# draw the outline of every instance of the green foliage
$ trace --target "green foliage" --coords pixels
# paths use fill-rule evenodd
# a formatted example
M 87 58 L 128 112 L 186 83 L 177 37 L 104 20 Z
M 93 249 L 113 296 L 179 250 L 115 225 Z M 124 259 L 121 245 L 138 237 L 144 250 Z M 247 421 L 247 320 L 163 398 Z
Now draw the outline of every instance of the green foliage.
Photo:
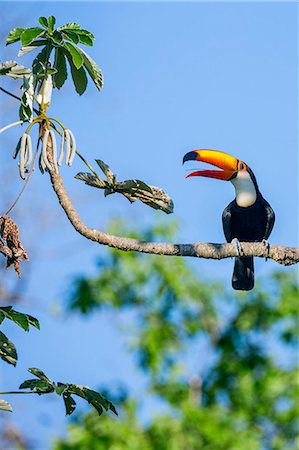
M 124 449 L 191 450 L 255 450 L 282 450 L 298 448 L 299 415 L 298 404 L 298 373 L 296 365 L 298 326 L 297 315 L 298 289 L 295 274 L 274 274 L 249 293 L 228 295 L 215 284 L 203 282 L 182 258 L 153 256 L 109 250 L 108 254 L 99 261 L 98 275 L 93 278 L 77 278 L 69 305 L 70 310 L 87 314 L 95 310 L 109 307 L 120 313 L 130 310 L 134 313 L 134 321 L 131 325 L 131 350 L 137 359 L 138 365 L 146 374 L 149 381 L 148 394 L 162 401 L 168 412 L 153 416 L 151 422 L 146 425 L 140 423 L 138 405 L 126 400 L 122 404 L 122 419 L 117 423 L 107 416 L 99 422 L 94 414 L 79 415 L 69 428 L 69 437 L 56 442 L 55 450 L 88 448 L 97 450 L 111 448 Z M 175 228 L 173 224 L 169 227 L 160 225 L 150 228 L 140 235 L 134 231 L 130 233 L 132 237 L 152 240 L 164 238 L 173 241 Z M 129 234 L 120 223 L 115 223 L 109 232 Z M 185 357 L 186 352 L 193 354 L 192 373 Z M 204 342 L 207 350 L 198 354 L 198 342 Z M 194 369 L 195 361 L 205 362 L 203 370 Z
M 18 56 L 21 56 L 39 47 L 43 47 L 33 63 L 34 84 L 36 85 L 37 81 L 44 78 L 48 74 L 53 74 L 54 87 L 61 89 L 67 78 L 67 73 L 66 60 L 68 61 L 71 71 L 72 78 L 77 92 L 81 95 L 86 90 L 87 84 L 87 72 L 99 91 L 103 86 L 103 76 L 100 69 L 92 58 L 78 46 L 79 44 L 89 46 L 93 46 L 94 35 L 88 30 L 82 29 L 80 25 L 72 22 L 54 29 L 56 21 L 54 15 L 47 18 L 41 16 L 38 21 L 42 27 L 16 28 L 10 31 L 6 41 L 7 45 L 20 41 L 22 46 Z M 51 62 L 51 57 L 53 51 L 55 60 Z M 0 74 L 6 69 L 0 67 Z M 5 74 L 13 76 L 8 70 Z
M 52 393 L 56 393 L 57 395 L 62 396 L 66 410 L 66 415 L 69 415 L 73 413 L 76 407 L 76 403 L 72 396 L 75 395 L 85 400 L 94 407 L 99 415 L 101 415 L 104 409 L 106 411 L 110 410 L 117 415 L 117 412 L 113 404 L 99 393 L 85 386 L 81 386 L 73 384 L 58 382 L 56 383 L 50 380 L 40 369 L 35 368 L 31 368 L 27 370 L 38 378 L 25 380 L 19 387 L 19 389 L 27 389 L 40 395 Z
M 0 307 L 0 325 L 5 319 L 9 319 L 22 328 L 26 331 L 30 331 L 29 330 L 30 325 L 38 329 L 40 329 L 39 323 L 37 319 L 32 316 L 27 314 L 21 313 L 13 309 L 12 306 L 7 306 L 5 307 Z M 8 339 L 4 333 L 0 332 L 0 358 L 6 362 L 15 366 L 17 361 L 17 352 L 14 344 Z

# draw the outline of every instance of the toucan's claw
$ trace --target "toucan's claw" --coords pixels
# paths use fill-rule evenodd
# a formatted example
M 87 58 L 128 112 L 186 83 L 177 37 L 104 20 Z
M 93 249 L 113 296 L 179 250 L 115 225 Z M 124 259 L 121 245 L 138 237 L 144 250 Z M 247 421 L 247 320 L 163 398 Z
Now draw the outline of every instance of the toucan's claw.
M 265 259 L 267 261 L 270 255 L 270 246 L 269 242 L 265 239 L 263 239 L 262 242 L 264 246 L 265 246 L 267 251 L 267 255 Z
M 244 252 L 240 242 L 237 238 L 233 238 L 235 239 L 231 239 L 233 240 L 230 242 L 234 244 L 237 251 L 237 254 L 239 257 L 244 256 Z

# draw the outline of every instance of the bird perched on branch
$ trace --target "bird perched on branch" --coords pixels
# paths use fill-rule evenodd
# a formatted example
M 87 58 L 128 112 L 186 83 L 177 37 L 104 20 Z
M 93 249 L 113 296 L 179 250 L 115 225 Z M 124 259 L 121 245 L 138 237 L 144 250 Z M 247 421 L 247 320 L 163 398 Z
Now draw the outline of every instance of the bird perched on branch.
M 253 257 L 249 256 L 242 256 L 243 252 L 240 241 L 247 242 L 263 242 L 269 248 L 267 240 L 272 230 L 275 219 L 275 215 L 273 210 L 269 204 L 263 197 L 259 190 L 256 179 L 251 169 L 242 161 L 226 153 L 218 151 L 205 149 L 189 151 L 183 158 L 183 163 L 190 160 L 200 161 L 211 164 L 216 167 L 223 170 L 201 170 L 190 173 L 186 178 L 194 176 L 200 176 L 229 181 L 234 185 L 236 196 L 234 200 L 224 209 L 222 216 L 223 230 L 227 241 L 235 243 L 239 256 L 235 258 L 235 262 L 232 283 L 233 288 L 237 290 L 251 290 L 254 286 L 254 270 Z

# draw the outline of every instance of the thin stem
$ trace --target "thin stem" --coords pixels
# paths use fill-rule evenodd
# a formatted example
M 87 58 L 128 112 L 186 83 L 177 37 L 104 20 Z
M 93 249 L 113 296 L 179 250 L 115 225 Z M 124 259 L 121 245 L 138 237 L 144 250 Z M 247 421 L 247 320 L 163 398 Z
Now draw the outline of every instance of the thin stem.
M 21 120 L 13 123 L 11 123 L 0 129 L 0 134 L 10 128 L 15 126 L 20 125 L 24 123 L 25 122 Z
M 40 139 L 39 137 L 37 144 L 31 167 L 26 180 L 21 190 L 16 199 L 10 207 L 5 214 L 6 215 L 8 215 L 16 205 L 20 199 L 26 188 L 33 172 L 34 167 L 38 151 Z
M 1 87 L 0 86 L 0 91 L 1 91 L 14 98 L 19 101 L 23 100 L 22 99 L 14 94 Z M 39 110 L 35 108 L 33 108 L 33 111 L 37 114 L 39 114 Z
M 8 391 L 6 392 L 0 392 L 0 395 L 16 394 L 38 394 L 38 392 L 32 391 L 28 392 L 28 391 L 21 392 L 23 391 Z
M 101 179 L 97 173 L 92 167 L 86 160 L 79 152 L 80 151 L 76 150 L 76 153 L 79 157 L 84 163 L 93 173 L 99 180 L 103 182 L 103 185 L 105 185 L 104 181 Z
M 49 122 L 50 121 L 54 121 L 58 123 L 61 127 L 63 130 L 67 128 L 62 124 L 62 122 L 57 119 L 52 117 L 48 117 Z

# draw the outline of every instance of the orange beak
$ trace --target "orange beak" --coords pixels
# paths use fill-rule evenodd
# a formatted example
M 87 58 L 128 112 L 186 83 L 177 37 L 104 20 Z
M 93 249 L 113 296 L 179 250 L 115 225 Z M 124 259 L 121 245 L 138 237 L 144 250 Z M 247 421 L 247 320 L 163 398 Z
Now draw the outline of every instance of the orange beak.
M 234 175 L 237 171 L 238 163 L 238 159 L 226 153 L 214 150 L 204 149 L 199 150 L 194 150 L 189 152 L 184 156 L 183 161 L 183 165 L 187 160 L 192 160 L 201 161 L 212 165 L 223 170 L 201 170 L 193 172 L 187 175 L 186 178 L 193 176 L 200 176 L 213 178 L 223 180 L 230 180 Z

